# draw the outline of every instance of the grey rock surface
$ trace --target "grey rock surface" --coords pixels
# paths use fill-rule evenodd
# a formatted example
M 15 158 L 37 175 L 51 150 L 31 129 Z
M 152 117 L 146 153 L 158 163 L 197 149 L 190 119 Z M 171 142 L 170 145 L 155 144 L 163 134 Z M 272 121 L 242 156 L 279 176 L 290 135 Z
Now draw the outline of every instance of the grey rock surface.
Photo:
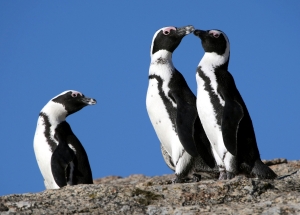
M 48 190 L 38 193 L 14 194 L 0 197 L 0 214 L 152 214 L 150 215 L 162 214 L 190 215 L 199 214 L 300 214 L 300 161 L 288 161 L 285 159 L 275 159 L 268 161 L 263 161 L 269 165 L 280 177 L 276 180 L 261 180 L 240 175 L 231 180 L 221 181 L 217 181 L 213 176 L 211 179 L 207 178 L 199 182 L 195 183 L 171 184 L 174 175 L 168 175 L 149 177 L 142 175 L 134 175 L 124 178 L 116 176 L 110 176 L 95 180 L 93 185 L 83 185 L 69 186 L 56 190 Z

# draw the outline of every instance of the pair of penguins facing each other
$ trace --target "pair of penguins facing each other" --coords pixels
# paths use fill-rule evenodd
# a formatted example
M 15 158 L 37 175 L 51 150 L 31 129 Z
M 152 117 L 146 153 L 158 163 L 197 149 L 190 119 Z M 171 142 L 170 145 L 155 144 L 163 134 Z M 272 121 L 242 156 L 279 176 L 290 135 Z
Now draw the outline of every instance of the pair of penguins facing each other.
M 261 160 L 251 119 L 245 104 L 235 84 L 233 77 L 228 71 L 230 52 L 230 46 L 228 38 L 225 33 L 219 30 L 195 30 L 193 26 L 187 26 L 178 28 L 172 26 L 161 28 L 154 34 L 151 47 L 151 61 L 149 71 L 149 82 L 146 100 L 146 106 L 150 120 L 161 144 L 161 149 L 165 163 L 176 173 L 173 182 L 178 183 L 184 182 L 192 177 L 192 181 L 198 181 L 201 177 L 200 173 L 208 172 L 219 174 L 219 180 L 230 179 L 239 174 L 244 174 L 249 177 L 256 177 L 262 179 L 274 179 L 278 176 L 265 164 Z M 200 39 L 205 53 L 196 69 L 197 93 L 197 98 L 190 89 L 181 73 L 174 66 L 172 60 L 172 54 L 185 36 L 193 32 Z
M 220 172 L 219 179 L 229 179 L 241 172 L 264 179 L 272 179 L 276 177 L 275 173 L 261 161 L 250 116 L 230 74 L 227 70 L 229 61 L 229 42 L 227 36 L 219 30 L 202 31 L 194 29 L 193 25 L 180 28 L 168 27 L 159 29 L 154 35 L 151 47 L 151 61 L 149 71 L 149 84 L 146 101 L 147 110 L 151 121 L 161 143 L 161 149 L 166 163 L 175 172 L 176 177 L 173 181 L 177 183 L 184 182 L 192 173 L 194 180 L 198 181 L 201 172 Z M 39 168 L 43 176 L 46 189 L 57 189 L 66 185 L 87 184 L 93 184 L 92 173 L 87 155 L 82 145 L 71 129 L 70 125 L 65 121 L 66 117 L 80 110 L 85 106 L 97 104 L 95 99 L 85 97 L 81 92 L 69 90 L 58 95 L 49 101 L 40 112 L 34 139 L 34 150 Z M 193 94 L 181 73 L 177 71 L 172 62 L 172 54 L 181 42 L 182 38 L 192 32 L 201 39 L 205 54 L 197 68 L 198 100 Z

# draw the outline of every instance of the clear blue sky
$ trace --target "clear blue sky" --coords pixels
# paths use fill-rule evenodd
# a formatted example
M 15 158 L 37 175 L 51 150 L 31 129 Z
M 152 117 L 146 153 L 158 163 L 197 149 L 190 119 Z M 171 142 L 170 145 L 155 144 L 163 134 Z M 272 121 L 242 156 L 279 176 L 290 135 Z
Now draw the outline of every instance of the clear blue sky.
M 211 1 L 207 3 L 196 1 L 115 1 L 8 1 L 0 0 L 0 89 L 1 93 L 0 130 L 1 134 L 0 167 L 0 195 L 30 192 L 39 192 L 44 190 L 43 180 L 37 165 L 33 149 L 33 140 L 38 115 L 43 106 L 53 97 L 66 90 L 74 89 L 98 100 L 97 106 L 87 107 L 67 119 L 74 132 L 83 144 L 88 154 L 94 179 L 110 175 L 127 176 L 133 174 L 143 174 L 150 176 L 168 174 L 172 173 L 162 159 L 159 143 L 146 111 L 145 102 L 148 80 L 148 71 L 150 60 L 150 47 L 153 35 L 160 27 L 192 25 L 199 29 L 220 29 L 226 33 L 231 43 L 231 54 L 229 68 L 243 97 L 252 118 L 262 159 L 270 159 L 282 157 L 291 160 L 300 159 L 299 131 L 300 51 L 300 1 L 251 1 L 245 2 Z M 195 70 L 203 54 L 199 38 L 190 35 L 185 37 L 173 56 L 174 65 L 183 74 L 192 90 L 196 92 Z

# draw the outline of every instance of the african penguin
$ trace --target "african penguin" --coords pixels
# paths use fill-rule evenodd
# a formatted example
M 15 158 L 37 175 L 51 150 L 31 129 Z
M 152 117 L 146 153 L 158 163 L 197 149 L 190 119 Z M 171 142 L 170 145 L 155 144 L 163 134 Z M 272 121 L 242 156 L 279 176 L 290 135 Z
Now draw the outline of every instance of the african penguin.
M 194 34 L 201 39 L 202 45 L 205 52 L 197 68 L 196 74 L 197 88 L 197 108 L 199 116 L 207 136 L 213 149 L 213 153 L 220 172 L 219 179 L 230 179 L 239 173 L 244 173 L 250 176 L 254 176 L 263 179 L 273 179 L 278 176 L 267 166 L 261 161 L 259 152 L 256 141 L 254 130 L 251 119 L 245 104 L 236 86 L 232 75 L 228 72 L 228 68 L 230 53 L 230 46 L 228 38 L 225 33 L 219 30 L 195 30 Z
M 93 182 L 90 166 L 86 152 L 82 145 L 71 129 L 70 125 L 65 121 L 66 117 L 80 110 L 87 105 L 92 105 L 96 104 L 96 99 L 88 98 L 78 91 L 69 90 L 64 92 L 63 92 L 52 99 L 44 106 L 39 115 L 34 140 L 34 150 L 38 165 L 43 176 L 46 189 L 57 189 L 66 185 L 87 184 L 92 184 Z
M 151 60 L 149 71 L 149 82 L 146 100 L 146 106 L 149 117 L 160 142 L 163 156 L 167 164 L 170 168 L 175 170 L 176 177 L 173 182 L 178 183 L 184 182 L 185 178 L 190 175 L 195 167 L 195 159 L 199 157 L 204 160 L 203 166 L 209 170 L 215 166 L 215 162 L 212 154 L 210 145 L 202 127 L 197 113 L 196 104 L 196 98 L 188 86 L 183 76 L 173 65 L 172 58 L 172 54 L 181 42 L 182 38 L 194 30 L 194 26 L 186 26 L 181 28 L 171 27 L 165 27 L 158 30 L 153 37 L 150 54 Z

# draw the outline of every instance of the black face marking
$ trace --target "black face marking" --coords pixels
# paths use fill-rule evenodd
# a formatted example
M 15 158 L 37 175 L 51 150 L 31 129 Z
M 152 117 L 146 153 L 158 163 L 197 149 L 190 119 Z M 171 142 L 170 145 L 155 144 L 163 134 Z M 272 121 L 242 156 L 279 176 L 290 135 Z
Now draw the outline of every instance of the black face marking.
M 44 122 L 45 129 L 44 134 L 46 138 L 46 140 L 50 147 L 51 152 L 53 153 L 57 146 L 56 142 L 54 142 L 54 141 L 51 137 L 50 129 L 51 125 L 48 117 L 45 113 L 42 112 L 38 115 L 43 118 Z
M 153 46 L 152 54 L 153 54 L 160 50 L 166 50 L 172 53 L 177 48 L 180 43 L 182 39 L 185 35 L 180 35 L 176 33 L 178 32 L 172 29 L 169 29 L 168 32 L 170 33 L 166 33 L 166 31 L 161 30 L 156 36 L 156 37 L 153 42 L 154 43 Z
M 156 79 L 158 82 L 158 88 L 159 94 L 166 108 L 166 110 L 172 123 L 173 128 L 177 134 L 176 123 L 176 119 L 177 111 L 175 107 L 174 108 L 171 102 L 164 93 L 162 88 L 163 82 L 162 78 L 160 76 L 156 75 L 151 75 L 150 74 L 149 79 Z
M 88 105 L 87 103 L 83 102 L 83 98 L 85 98 L 85 96 L 83 94 L 75 93 L 71 91 L 61 95 L 52 100 L 54 102 L 62 104 L 65 108 L 67 112 L 67 116 L 72 114 L 80 110 L 84 107 Z
M 223 33 L 217 34 L 219 33 L 213 33 L 209 31 L 195 30 L 194 33 L 197 36 L 201 39 L 202 45 L 205 52 L 214 52 L 218 54 L 218 55 L 222 55 L 226 53 L 225 52 L 227 47 L 227 41 Z

